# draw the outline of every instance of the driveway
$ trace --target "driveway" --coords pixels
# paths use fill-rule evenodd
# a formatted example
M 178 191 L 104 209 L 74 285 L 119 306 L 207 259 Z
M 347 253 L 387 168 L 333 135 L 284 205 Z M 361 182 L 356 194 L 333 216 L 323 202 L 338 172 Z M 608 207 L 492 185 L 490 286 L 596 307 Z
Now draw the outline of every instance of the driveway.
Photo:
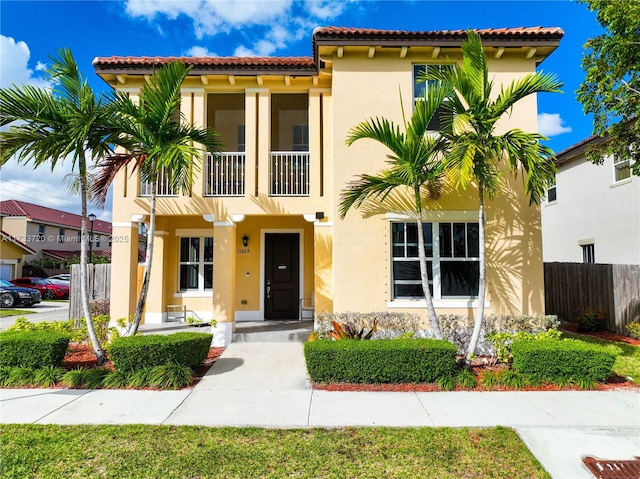
M 27 318 L 31 322 L 56 321 L 63 321 L 68 319 L 69 305 L 69 300 L 57 300 L 55 301 L 44 301 L 32 307 L 17 307 L 13 309 L 29 311 L 34 311 L 30 314 L 0 317 L 0 330 L 5 330 L 13 324 L 18 317 L 23 316 Z

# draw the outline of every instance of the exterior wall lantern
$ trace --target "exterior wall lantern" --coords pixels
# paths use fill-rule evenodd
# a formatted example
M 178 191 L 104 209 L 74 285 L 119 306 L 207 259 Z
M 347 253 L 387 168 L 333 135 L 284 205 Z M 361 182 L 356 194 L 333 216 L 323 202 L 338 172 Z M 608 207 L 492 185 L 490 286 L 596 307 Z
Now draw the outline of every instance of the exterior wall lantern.
M 244 247 L 248 247 L 249 237 L 245 234 L 242 238 L 243 245 Z

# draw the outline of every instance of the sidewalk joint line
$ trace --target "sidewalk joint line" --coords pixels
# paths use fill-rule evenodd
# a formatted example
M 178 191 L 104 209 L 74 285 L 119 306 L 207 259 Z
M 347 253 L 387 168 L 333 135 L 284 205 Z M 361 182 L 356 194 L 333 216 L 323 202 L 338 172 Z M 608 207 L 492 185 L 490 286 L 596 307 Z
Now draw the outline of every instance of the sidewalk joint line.
M 94 389 L 87 389 L 86 391 L 81 394 L 75 397 L 70 401 L 49 412 L 32 423 L 36 424 L 40 421 L 63 408 L 69 405 L 88 394 L 95 391 Z

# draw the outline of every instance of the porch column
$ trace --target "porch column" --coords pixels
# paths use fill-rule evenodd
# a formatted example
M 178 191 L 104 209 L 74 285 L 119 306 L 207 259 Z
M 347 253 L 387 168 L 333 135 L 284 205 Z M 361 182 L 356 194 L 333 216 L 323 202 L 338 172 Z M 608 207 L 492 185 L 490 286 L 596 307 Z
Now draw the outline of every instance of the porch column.
M 137 275 L 138 265 L 138 222 L 113 222 L 112 227 L 111 272 L 110 315 L 112 323 L 121 318 L 127 318 L 135 312 L 138 295 L 138 279 Z
M 154 235 L 153 258 L 150 274 L 150 279 L 145 308 L 144 321 L 145 324 L 158 324 L 166 321 L 166 309 L 165 286 L 166 281 L 165 272 L 165 262 L 166 242 L 169 232 L 162 230 L 163 222 L 158 220 L 157 228 Z
M 315 301 L 314 308 L 316 314 L 323 312 L 333 312 L 333 224 L 328 222 L 316 221 L 314 224 L 314 281 Z
M 206 94 L 203 88 L 183 88 L 181 91 L 181 98 L 180 109 L 187 122 L 198 128 L 202 128 L 206 126 L 206 111 L 205 106 Z M 202 197 L 204 184 L 203 180 L 204 170 L 204 163 L 200 163 L 200 168 L 193 169 L 191 173 L 193 176 L 193 181 L 190 194 L 195 197 Z M 202 157 L 202 162 L 206 161 L 206 156 L 203 152 Z
M 251 196 L 255 196 L 258 188 L 258 180 L 257 176 L 258 164 L 258 117 L 259 93 L 265 89 L 249 88 L 245 90 L 245 195 Z
M 214 222 L 214 246 L 213 269 L 213 318 L 218 322 L 214 333 L 213 345 L 218 346 L 225 346 L 230 343 L 235 323 L 235 281 L 236 259 L 236 226 L 231 220 L 223 222 Z
M 270 181 L 269 178 L 270 169 L 271 137 L 271 106 L 270 101 L 271 97 L 268 89 L 256 89 L 258 97 L 257 124 L 257 151 L 256 151 L 258 166 L 258 194 L 269 196 Z
M 323 96 L 330 92 L 330 89 L 313 88 L 309 90 L 309 131 L 310 165 L 310 195 L 313 197 L 319 197 L 324 194 L 322 172 L 323 174 L 325 150 L 324 145 L 325 138 L 324 132 L 326 119 L 325 117 Z

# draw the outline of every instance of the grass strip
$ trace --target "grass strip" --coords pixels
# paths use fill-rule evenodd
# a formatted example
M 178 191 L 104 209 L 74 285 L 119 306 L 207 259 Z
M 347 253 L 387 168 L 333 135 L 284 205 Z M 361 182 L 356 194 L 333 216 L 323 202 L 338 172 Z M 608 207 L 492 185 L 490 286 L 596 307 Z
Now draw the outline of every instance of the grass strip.
M 7 309 L 4 309 L 0 310 L 0 317 L 4 317 L 18 315 L 22 316 L 23 315 L 36 313 L 36 311 L 30 310 L 23 310 Z
M 214 428 L 184 426 L 111 426 L 1 425 L 0 432 L 3 459 L 0 465 L 0 478 L 156 478 L 160 477 L 245 479 L 252 478 L 379 478 L 436 477 L 441 479 L 478 478 L 546 478 L 550 477 L 512 429 L 499 427 L 488 429 L 458 428 L 373 428 L 305 429 Z
M 640 347 L 619 341 L 614 341 L 565 332 L 563 332 L 563 337 L 604 346 L 609 350 L 618 354 L 618 355 L 613 367 L 613 373 L 626 378 L 631 378 L 631 380 L 637 384 L 640 383 Z

